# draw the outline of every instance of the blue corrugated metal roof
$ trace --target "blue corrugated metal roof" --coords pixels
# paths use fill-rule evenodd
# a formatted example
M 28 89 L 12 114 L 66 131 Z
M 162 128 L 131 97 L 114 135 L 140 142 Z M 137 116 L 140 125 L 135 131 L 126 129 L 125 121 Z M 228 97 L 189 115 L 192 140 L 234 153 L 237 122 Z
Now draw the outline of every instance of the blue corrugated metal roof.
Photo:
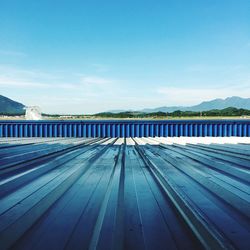
M 248 138 L 122 138 L 43 138 L 7 139 L 1 138 L 0 143 L 0 237 L 1 249 L 11 248 L 18 249 L 162 249 L 200 249 L 204 248 L 217 249 L 229 248 L 250 249 L 250 142 Z M 223 139 L 227 144 L 220 144 Z M 239 143 L 229 144 L 234 141 Z

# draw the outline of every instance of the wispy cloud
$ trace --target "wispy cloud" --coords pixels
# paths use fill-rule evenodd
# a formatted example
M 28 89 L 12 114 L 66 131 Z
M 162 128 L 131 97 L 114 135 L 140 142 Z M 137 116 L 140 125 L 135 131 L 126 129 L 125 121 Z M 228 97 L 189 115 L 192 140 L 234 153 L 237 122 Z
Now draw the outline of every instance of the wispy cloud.
M 73 73 L 55 72 L 44 72 L 39 70 L 33 69 L 26 69 L 18 68 L 8 65 L 0 65 L 0 87 L 2 86 L 6 88 L 15 88 L 18 90 L 19 88 L 40 89 L 51 89 L 54 93 L 56 89 L 57 90 L 72 90 L 72 92 L 82 93 L 82 95 L 90 97 L 90 96 L 95 97 L 104 93 L 109 92 L 111 88 L 114 88 L 115 82 L 109 78 L 99 77 L 101 76 L 78 74 Z
M 24 80 L 12 77 L 0 76 L 0 86 L 13 87 L 29 87 L 44 88 L 48 88 L 52 86 L 49 84 L 38 82 L 31 81 L 27 80 Z
M 4 50 L 0 50 L 0 55 L 8 56 L 19 57 L 26 57 L 27 55 L 26 53 L 18 51 Z
M 113 81 L 109 79 L 104 78 L 96 76 L 85 76 L 81 78 L 81 82 L 85 84 L 91 84 L 100 85 L 104 85 L 108 84 L 113 83 Z
M 75 88 L 75 85 L 71 83 L 65 82 L 60 82 L 61 79 L 60 76 L 54 75 L 49 73 L 43 72 L 36 70 L 31 70 L 21 69 L 9 66 L 4 65 L 0 65 L 0 87 L 9 88 L 14 88 L 17 90 L 25 88 L 27 88 L 31 90 L 42 89 L 51 89 L 55 88 L 70 89 Z
M 237 71 L 246 69 L 246 66 L 244 65 L 239 65 L 241 64 L 226 66 L 228 65 L 214 65 L 198 64 L 194 64 L 186 67 L 184 71 L 186 72 L 193 73 L 212 73 L 221 72 L 219 73 L 228 72 Z
M 73 89 L 77 87 L 77 85 L 65 83 L 50 83 L 42 82 L 35 80 L 28 79 L 24 79 L 16 77 L 0 76 L 0 86 L 20 88 L 42 88 L 40 89 L 54 88 L 59 89 L 57 88 L 69 89 Z
M 12 77 L 20 78 L 36 79 L 42 79 L 51 81 L 52 80 L 60 80 L 61 78 L 61 76 L 57 73 L 53 72 L 53 73 L 46 72 L 36 69 L 28 69 L 20 68 L 10 65 L 0 64 L 0 75 L 6 75 Z

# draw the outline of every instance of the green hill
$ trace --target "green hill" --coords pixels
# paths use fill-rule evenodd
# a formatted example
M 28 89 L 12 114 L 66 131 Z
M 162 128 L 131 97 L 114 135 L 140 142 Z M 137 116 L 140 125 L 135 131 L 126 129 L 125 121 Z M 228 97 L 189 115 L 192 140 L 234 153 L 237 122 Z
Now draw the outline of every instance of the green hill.
M 24 111 L 25 105 L 22 104 L 18 102 L 12 100 L 4 96 L 0 95 L 0 115 L 21 115 L 25 113 L 25 109 Z

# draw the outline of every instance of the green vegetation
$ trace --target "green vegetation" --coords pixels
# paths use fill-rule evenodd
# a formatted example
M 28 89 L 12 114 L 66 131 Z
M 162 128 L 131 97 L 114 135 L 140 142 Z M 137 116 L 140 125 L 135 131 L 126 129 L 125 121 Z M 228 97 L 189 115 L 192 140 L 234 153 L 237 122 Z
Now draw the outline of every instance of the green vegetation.
M 216 109 L 208 111 L 200 112 L 186 111 L 182 111 L 178 110 L 170 113 L 160 112 L 149 113 L 133 112 L 123 112 L 115 114 L 113 113 L 99 113 L 93 116 L 96 116 L 94 117 L 107 118 L 158 118 L 167 117 L 171 118 L 184 117 L 223 117 L 244 116 L 250 116 L 250 110 L 244 109 L 238 109 L 233 107 L 229 107 L 221 110 Z
M 250 110 L 244 109 L 238 109 L 233 107 L 229 107 L 221 110 L 215 109 L 208 111 L 201 112 L 189 111 L 182 111 L 178 110 L 173 112 L 158 112 L 148 113 L 133 111 L 122 112 L 118 113 L 106 112 L 99 113 L 92 115 L 63 115 L 53 114 L 55 115 L 42 114 L 45 116 L 52 119 L 150 119 L 183 118 L 198 117 L 196 118 L 225 117 L 233 117 L 250 116 Z

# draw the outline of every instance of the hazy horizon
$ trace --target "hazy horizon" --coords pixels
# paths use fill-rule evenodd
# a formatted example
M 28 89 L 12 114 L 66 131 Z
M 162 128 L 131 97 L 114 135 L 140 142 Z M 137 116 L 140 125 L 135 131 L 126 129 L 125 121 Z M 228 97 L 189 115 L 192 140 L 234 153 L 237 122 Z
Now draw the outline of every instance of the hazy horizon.
M 33 1 L 29 0 L 21 1 L 14 0 L 1 3 L 0 12 L 0 94 L 28 105 L 39 105 L 44 113 L 75 114 L 85 113 L 89 114 L 118 109 L 127 110 L 131 109 L 136 110 L 165 106 L 189 106 L 198 104 L 203 101 L 233 96 L 250 97 L 250 2 L 246 0 L 197 1 L 174 0 L 158 1 L 91 1 Z

